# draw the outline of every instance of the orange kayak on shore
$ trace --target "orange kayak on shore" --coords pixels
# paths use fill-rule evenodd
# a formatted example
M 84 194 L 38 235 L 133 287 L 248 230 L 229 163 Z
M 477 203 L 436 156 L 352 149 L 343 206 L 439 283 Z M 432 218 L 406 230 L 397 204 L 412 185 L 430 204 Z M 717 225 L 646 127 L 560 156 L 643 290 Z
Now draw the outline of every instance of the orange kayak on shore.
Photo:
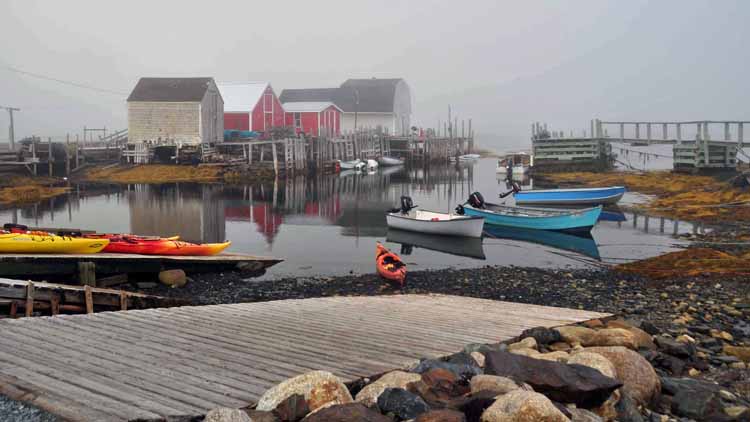
M 378 242 L 376 248 L 376 268 L 379 275 L 387 280 L 396 282 L 403 287 L 406 275 L 406 265 L 400 258 L 400 257 L 386 248 Z

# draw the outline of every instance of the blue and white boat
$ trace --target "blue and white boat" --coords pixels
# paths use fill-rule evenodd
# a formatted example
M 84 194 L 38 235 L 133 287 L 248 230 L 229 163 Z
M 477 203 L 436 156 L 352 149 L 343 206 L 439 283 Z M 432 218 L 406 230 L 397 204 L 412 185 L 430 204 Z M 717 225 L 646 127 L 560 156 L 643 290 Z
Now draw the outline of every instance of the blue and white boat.
M 588 188 L 539 190 L 521 191 L 514 193 L 515 203 L 521 205 L 586 205 L 613 204 L 618 202 L 626 192 L 626 188 L 622 186 L 615 186 L 614 187 Z
M 486 224 L 537 230 L 549 230 L 569 232 L 588 232 L 596 223 L 602 211 L 602 206 L 582 209 L 561 209 L 514 207 L 489 203 L 485 203 L 480 194 L 473 193 L 466 204 L 459 207 L 466 215 L 484 217 Z

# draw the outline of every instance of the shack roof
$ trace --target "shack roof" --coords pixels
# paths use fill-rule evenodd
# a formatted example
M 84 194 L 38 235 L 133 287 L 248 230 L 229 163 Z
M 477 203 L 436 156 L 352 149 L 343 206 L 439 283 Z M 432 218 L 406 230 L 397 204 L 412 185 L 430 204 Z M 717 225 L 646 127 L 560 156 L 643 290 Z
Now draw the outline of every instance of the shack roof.
M 140 79 L 128 98 L 128 102 L 134 101 L 157 102 L 200 102 L 204 97 L 206 92 L 214 81 L 212 77 L 173 78 L 145 77 Z
M 397 85 L 403 80 L 399 78 L 385 79 L 371 78 L 373 79 L 350 79 L 346 81 L 338 88 L 289 89 L 282 91 L 280 98 L 281 103 L 306 102 L 322 102 L 327 101 L 332 102 L 344 112 L 377 113 L 393 113 Z
M 286 112 L 321 112 L 327 109 L 332 106 L 340 111 L 342 110 L 333 103 L 329 101 L 325 101 L 321 102 L 297 102 L 283 103 L 283 107 Z
M 247 113 L 253 110 L 260 100 L 263 94 L 270 85 L 270 82 L 258 81 L 252 81 L 248 82 L 223 82 L 218 84 L 224 103 L 224 112 L 242 112 Z

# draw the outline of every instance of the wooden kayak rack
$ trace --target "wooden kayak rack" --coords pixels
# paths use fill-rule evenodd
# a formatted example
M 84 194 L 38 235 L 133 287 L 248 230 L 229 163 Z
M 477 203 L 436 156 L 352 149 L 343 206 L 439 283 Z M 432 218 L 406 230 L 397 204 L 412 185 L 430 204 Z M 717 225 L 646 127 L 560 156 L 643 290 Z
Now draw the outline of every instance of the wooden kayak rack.
M 143 309 L 189 305 L 192 302 L 182 299 L 176 299 L 118 290 L 99 288 L 88 286 L 72 286 L 68 285 L 5 279 L 0 279 L 0 318 L 4 315 L 14 318 L 21 316 L 29 317 L 40 311 L 48 315 L 53 315 L 75 313 L 92 313 L 102 311 L 110 311 L 134 309 Z
M 282 261 L 281 259 L 240 254 L 224 253 L 212 256 L 177 256 L 99 253 L 95 254 L 0 254 L 0 277 L 23 278 L 44 278 L 52 281 L 76 279 L 78 284 L 105 287 L 117 284 L 117 279 L 131 275 L 155 275 L 162 271 L 172 269 L 181 269 L 189 273 L 233 271 L 237 270 L 257 275 L 262 273 L 268 268 Z M 109 278 L 101 283 L 97 282 L 97 277 Z

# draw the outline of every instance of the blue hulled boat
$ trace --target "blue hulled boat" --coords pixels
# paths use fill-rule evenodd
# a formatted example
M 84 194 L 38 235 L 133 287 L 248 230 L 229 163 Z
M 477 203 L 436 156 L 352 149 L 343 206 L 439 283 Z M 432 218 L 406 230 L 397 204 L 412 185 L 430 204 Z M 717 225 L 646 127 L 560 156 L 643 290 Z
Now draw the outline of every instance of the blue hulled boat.
M 584 205 L 613 204 L 619 201 L 627 189 L 622 186 L 615 186 L 613 187 L 591 188 L 563 189 L 537 190 L 515 192 L 514 197 L 517 205 Z
M 569 232 L 588 232 L 596 223 L 602 211 L 602 206 L 592 208 L 578 209 L 559 209 L 516 207 L 485 203 L 480 193 L 475 192 L 469 198 L 466 204 L 458 207 L 467 215 L 485 217 L 485 224 L 537 230 L 549 230 Z

